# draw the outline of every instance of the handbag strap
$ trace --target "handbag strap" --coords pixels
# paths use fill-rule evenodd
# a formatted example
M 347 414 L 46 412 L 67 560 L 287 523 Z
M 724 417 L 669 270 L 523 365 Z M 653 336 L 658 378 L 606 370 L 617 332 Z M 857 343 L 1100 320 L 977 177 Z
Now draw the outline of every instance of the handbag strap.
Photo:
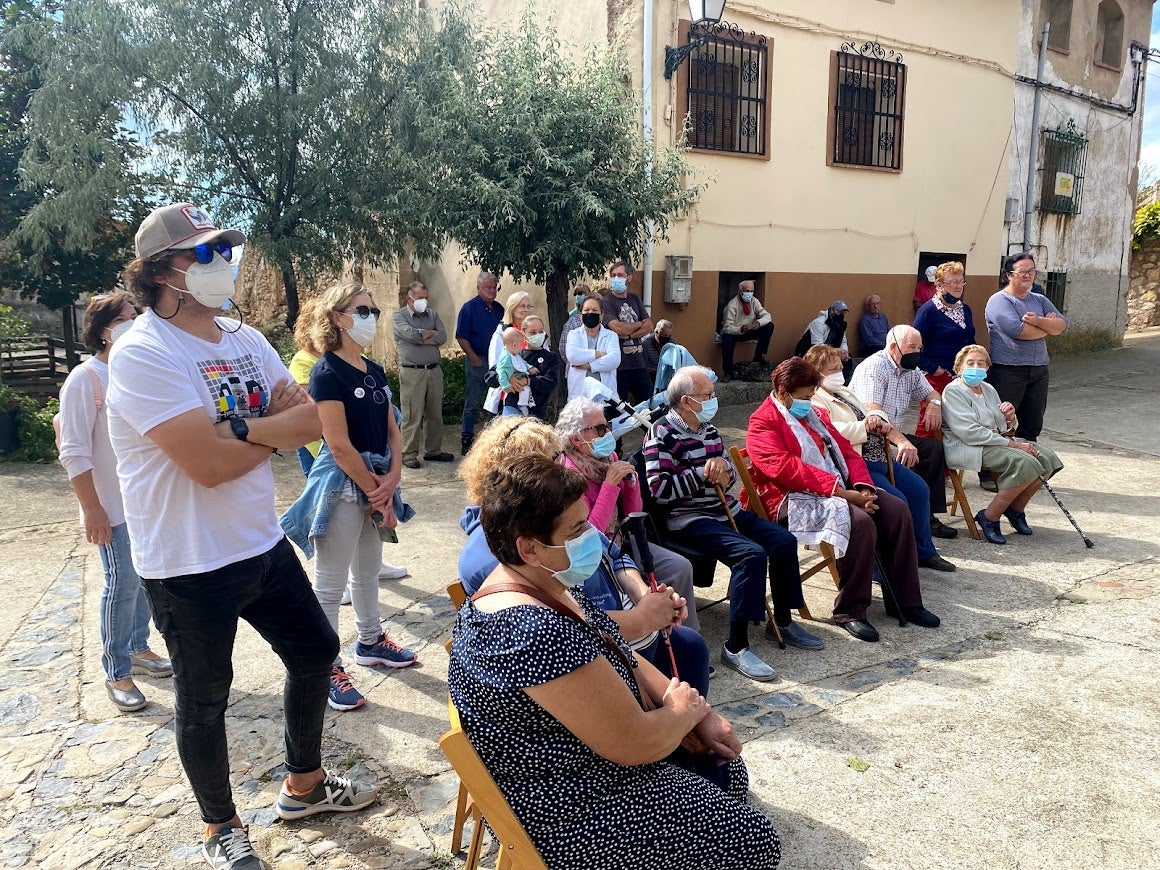
M 496 583 L 486 589 L 481 589 L 470 598 L 473 602 L 485 596 L 502 592 L 515 592 L 527 595 L 535 599 L 551 609 L 571 619 L 598 636 L 605 648 L 612 652 L 626 669 L 633 683 L 642 708 L 646 713 L 657 708 L 649 694 L 641 689 L 635 675 L 635 670 L 630 659 L 618 643 L 606 632 L 596 628 L 560 602 L 532 585 L 507 581 Z

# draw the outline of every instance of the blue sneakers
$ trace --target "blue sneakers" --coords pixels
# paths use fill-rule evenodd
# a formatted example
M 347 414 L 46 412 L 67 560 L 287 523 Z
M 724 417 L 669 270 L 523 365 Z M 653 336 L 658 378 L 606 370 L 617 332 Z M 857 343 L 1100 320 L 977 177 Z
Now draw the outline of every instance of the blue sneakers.
M 365 705 L 366 701 L 365 697 L 353 687 L 349 676 L 341 666 L 332 666 L 328 696 L 328 705 L 333 709 L 340 711 L 350 711 Z
M 355 660 L 358 664 L 367 666 L 382 665 L 391 668 L 401 668 L 406 667 L 414 663 L 418 657 L 413 651 L 399 646 L 389 639 L 384 631 L 373 644 L 365 644 L 357 642 L 355 648 Z

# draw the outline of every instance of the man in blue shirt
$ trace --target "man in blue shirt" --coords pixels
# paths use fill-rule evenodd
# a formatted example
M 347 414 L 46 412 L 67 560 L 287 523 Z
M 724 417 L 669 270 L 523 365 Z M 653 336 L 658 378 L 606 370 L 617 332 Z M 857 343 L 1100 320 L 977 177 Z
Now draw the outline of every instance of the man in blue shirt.
M 466 355 L 465 366 L 466 383 L 461 435 L 461 453 L 465 456 L 473 443 L 475 425 L 486 391 L 484 378 L 487 370 L 488 349 L 493 336 L 504 315 L 503 306 L 496 301 L 499 286 L 497 277 L 489 272 L 481 272 L 477 280 L 477 295 L 462 306 L 458 314 L 455 335 L 456 340 Z
M 859 323 L 860 347 L 860 353 L 861 357 L 867 357 L 874 353 L 885 349 L 886 343 L 886 337 L 890 327 L 887 317 L 881 313 L 881 300 L 879 295 L 871 295 L 866 298 L 865 303 L 866 310 Z

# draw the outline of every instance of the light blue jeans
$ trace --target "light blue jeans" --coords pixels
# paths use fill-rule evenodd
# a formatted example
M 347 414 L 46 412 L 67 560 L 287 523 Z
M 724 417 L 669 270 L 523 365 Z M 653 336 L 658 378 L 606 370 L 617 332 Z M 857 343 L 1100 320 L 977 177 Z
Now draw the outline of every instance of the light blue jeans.
M 115 681 L 131 676 L 131 655 L 148 650 L 150 610 L 141 581 L 134 569 L 131 558 L 131 546 L 126 523 L 112 527 L 111 544 L 99 546 L 105 578 L 100 600 L 100 631 L 102 643 L 102 664 L 107 680 Z

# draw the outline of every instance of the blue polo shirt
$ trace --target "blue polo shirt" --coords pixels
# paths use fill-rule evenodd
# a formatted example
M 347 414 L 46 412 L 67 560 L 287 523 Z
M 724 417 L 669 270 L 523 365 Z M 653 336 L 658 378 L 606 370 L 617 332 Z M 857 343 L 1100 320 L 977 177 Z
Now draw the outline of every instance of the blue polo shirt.
M 490 307 L 478 294 L 464 304 L 458 312 L 455 337 L 465 339 L 476 353 L 486 361 L 491 340 L 503 318 L 503 306 L 495 300 Z

